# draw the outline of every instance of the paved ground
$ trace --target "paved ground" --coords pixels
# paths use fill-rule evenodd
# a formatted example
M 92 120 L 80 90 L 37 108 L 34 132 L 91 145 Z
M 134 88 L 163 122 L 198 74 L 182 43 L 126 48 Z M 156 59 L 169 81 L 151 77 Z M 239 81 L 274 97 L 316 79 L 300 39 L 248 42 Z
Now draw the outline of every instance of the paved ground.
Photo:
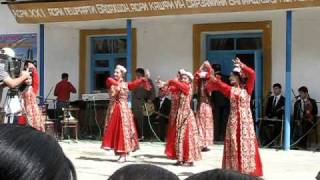
M 163 167 L 173 172 L 183 179 L 193 174 L 207 170 L 221 167 L 223 145 L 215 145 L 210 147 L 211 151 L 203 153 L 203 160 L 196 162 L 194 167 L 177 167 L 172 165 L 175 161 L 167 159 L 164 155 L 164 143 L 146 142 L 140 144 L 140 150 L 131 154 L 126 163 L 120 163 L 116 162 L 117 157 L 115 157 L 112 151 L 107 151 L 100 149 L 100 141 L 78 141 L 78 142 L 67 140 L 60 143 L 67 155 L 75 165 L 78 177 L 79 180 L 105 180 L 115 171 L 121 167 L 129 164 L 140 163 L 149 163 Z M 269 180 L 313 180 L 320 169 L 320 152 L 304 151 L 290 150 L 292 151 L 278 151 L 274 149 L 260 149 L 263 166 L 264 175 L 264 179 Z

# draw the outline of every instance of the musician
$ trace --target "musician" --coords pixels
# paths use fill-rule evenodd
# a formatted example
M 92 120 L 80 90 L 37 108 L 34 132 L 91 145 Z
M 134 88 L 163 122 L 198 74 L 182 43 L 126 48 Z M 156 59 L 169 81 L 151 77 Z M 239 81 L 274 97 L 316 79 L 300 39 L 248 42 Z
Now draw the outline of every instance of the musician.
M 143 106 L 146 101 L 148 93 L 146 89 L 141 86 L 140 86 L 132 90 L 132 106 L 131 108 L 134 115 L 134 118 L 136 126 L 138 133 L 138 137 L 140 141 L 144 140 L 144 136 L 143 132 L 144 124 Z M 145 70 L 142 68 L 137 68 L 135 72 L 136 76 L 136 79 L 140 79 L 144 77 L 145 77 Z
M 68 80 L 69 75 L 67 73 L 63 73 L 61 76 L 62 80 L 58 83 L 56 84 L 54 92 L 54 96 L 57 96 L 57 109 L 59 109 L 63 107 L 67 107 L 70 97 L 70 93 L 76 93 L 76 89 L 75 88 Z
M 302 137 L 303 135 L 307 133 L 309 129 L 313 126 L 314 123 L 316 123 L 318 110 L 317 108 L 316 101 L 309 96 L 307 87 L 303 86 L 298 89 L 300 99 L 295 102 L 294 107 L 294 111 L 293 132 L 293 140 L 295 141 Z M 298 148 L 307 148 L 307 143 L 308 135 L 307 135 L 299 141 L 297 145 Z
M 71 93 L 76 93 L 76 90 L 74 86 L 68 80 L 69 75 L 66 73 L 62 73 L 61 78 L 62 80 L 58 83 L 56 85 L 54 91 L 54 96 L 57 96 L 56 107 L 56 114 L 59 118 L 57 120 L 57 125 L 56 129 L 60 131 L 60 120 L 64 119 L 61 116 L 63 115 L 62 108 L 67 108 L 69 104 L 70 94 Z
M 159 122 L 160 126 L 160 131 L 159 138 L 162 140 L 160 141 L 165 141 L 166 135 L 167 130 L 168 118 L 171 108 L 171 101 L 168 97 L 167 99 L 165 92 L 160 88 L 158 93 L 158 97 L 156 97 L 153 101 L 155 111 L 151 116 L 152 122 Z
M 282 124 L 281 122 L 271 121 L 267 121 L 268 117 L 270 119 L 278 119 L 282 120 L 284 115 L 285 98 L 282 94 L 282 88 L 281 84 L 277 83 L 273 84 L 273 96 L 268 97 L 267 104 L 265 114 L 267 118 L 263 119 L 266 121 L 261 122 L 261 140 L 263 145 L 269 144 L 269 143 L 281 133 L 281 128 Z

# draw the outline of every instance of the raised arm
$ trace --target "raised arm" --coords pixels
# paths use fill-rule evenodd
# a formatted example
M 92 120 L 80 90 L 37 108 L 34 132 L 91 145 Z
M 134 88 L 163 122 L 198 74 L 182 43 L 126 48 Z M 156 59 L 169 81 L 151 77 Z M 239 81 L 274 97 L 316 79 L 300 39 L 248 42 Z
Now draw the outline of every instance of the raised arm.
M 229 98 L 230 96 L 231 90 L 231 86 L 230 86 L 222 81 L 220 80 L 222 79 L 215 78 L 211 78 L 208 82 L 206 86 L 206 90 L 209 92 L 214 91 L 219 91 L 227 97 Z
M 32 68 L 32 89 L 35 94 L 37 94 L 39 89 L 39 76 L 38 72 L 36 68 Z
M 131 82 L 128 82 L 128 89 L 131 90 L 132 90 L 142 85 L 146 90 L 150 90 L 151 88 L 151 86 L 148 81 L 144 78 L 140 78 L 140 79 L 135 80 Z
M 247 77 L 246 89 L 248 93 L 249 94 L 251 95 L 253 91 L 254 87 L 254 85 L 256 77 L 255 71 L 249 67 L 243 64 L 241 66 L 243 72 L 243 74 L 244 72 Z
M 181 82 L 177 80 L 169 80 L 168 84 L 169 86 L 173 86 L 177 88 L 181 91 L 186 95 L 190 94 L 189 93 L 189 91 L 190 85 L 186 83 Z
M 108 89 L 113 85 L 118 85 L 118 82 L 114 79 L 110 77 L 108 78 L 107 78 L 105 82 L 107 89 Z

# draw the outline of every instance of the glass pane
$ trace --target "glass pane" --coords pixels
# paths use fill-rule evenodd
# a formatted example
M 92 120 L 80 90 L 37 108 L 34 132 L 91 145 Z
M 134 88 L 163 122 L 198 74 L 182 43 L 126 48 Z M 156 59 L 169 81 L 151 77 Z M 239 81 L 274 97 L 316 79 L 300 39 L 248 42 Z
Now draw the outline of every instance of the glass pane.
M 105 84 L 105 82 L 106 78 L 110 76 L 110 72 L 109 71 L 106 71 L 102 72 L 95 72 L 94 76 L 95 86 L 93 89 L 94 90 L 104 90 L 106 89 Z
M 112 51 L 112 40 L 103 39 L 105 40 L 100 39 L 96 39 L 95 41 L 94 39 L 94 45 L 93 43 L 94 48 L 94 52 L 95 54 L 104 53 L 104 54 L 107 53 L 111 53 Z
M 95 63 L 95 67 L 109 67 L 109 60 L 96 60 Z
M 114 52 L 112 53 L 126 53 L 126 39 L 117 39 L 113 41 L 113 46 Z
M 210 42 L 210 50 L 234 50 L 234 39 L 232 38 L 223 38 L 221 39 L 211 39 Z
M 262 49 L 262 39 L 260 38 L 239 38 L 241 39 L 237 39 L 236 44 L 237 42 L 237 49 L 240 50 L 247 50 L 251 49 L 249 50 L 256 49 Z
M 126 62 L 126 58 L 116 58 L 114 62 L 115 66 L 117 65 L 121 65 L 125 67 L 127 66 Z

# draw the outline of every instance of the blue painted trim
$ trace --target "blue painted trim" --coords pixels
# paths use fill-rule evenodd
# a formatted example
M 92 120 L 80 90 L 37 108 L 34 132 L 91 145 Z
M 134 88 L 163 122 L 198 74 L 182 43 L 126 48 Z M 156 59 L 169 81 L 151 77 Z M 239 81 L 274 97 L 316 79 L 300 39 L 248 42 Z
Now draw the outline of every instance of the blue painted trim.
M 229 38 L 252 38 L 257 37 L 259 38 L 263 36 L 263 33 L 257 32 L 249 33 L 251 32 L 243 32 L 245 33 L 240 33 L 224 34 L 208 34 L 208 38 L 211 39 Z
M 285 88 L 286 86 L 285 93 L 285 112 L 284 131 L 284 142 L 283 144 L 284 150 L 290 150 L 290 132 L 291 112 L 291 88 L 292 90 L 291 81 L 291 70 L 292 50 L 292 11 L 287 11 L 286 16 L 286 67 Z
M 131 80 L 132 78 L 132 21 L 133 20 L 129 19 L 127 21 L 127 37 L 126 35 L 127 39 L 127 80 Z
M 44 74 L 45 70 L 44 65 L 44 34 L 45 32 L 44 28 L 44 24 L 40 24 L 39 28 L 39 32 L 40 36 L 39 35 L 40 45 L 39 55 L 40 61 L 39 59 L 40 73 L 40 96 L 43 97 L 44 97 Z M 44 104 L 43 99 L 41 99 L 40 104 Z

